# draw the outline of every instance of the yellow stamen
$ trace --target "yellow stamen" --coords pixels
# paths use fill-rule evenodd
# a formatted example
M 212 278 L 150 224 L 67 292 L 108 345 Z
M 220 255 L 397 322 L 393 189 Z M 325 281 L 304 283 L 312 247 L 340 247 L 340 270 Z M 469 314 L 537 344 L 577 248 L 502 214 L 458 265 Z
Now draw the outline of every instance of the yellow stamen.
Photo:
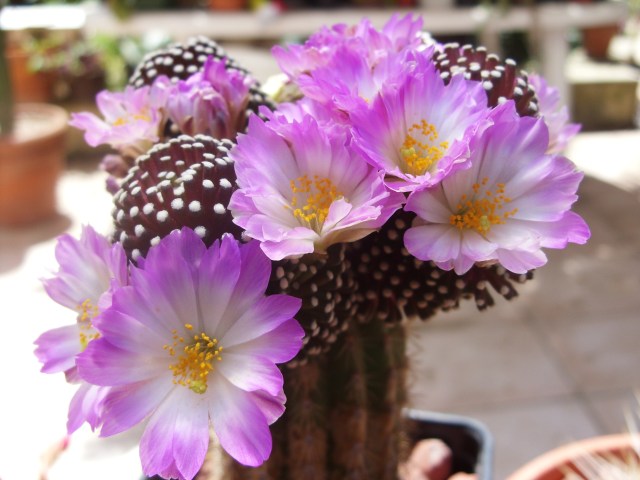
M 93 328 L 92 321 L 99 313 L 98 307 L 93 305 L 89 299 L 88 299 L 78 306 L 79 313 L 77 319 L 79 331 L 79 338 L 82 350 L 83 352 L 91 341 L 101 336 Z
M 169 355 L 176 358 L 176 362 L 170 365 L 169 368 L 173 374 L 173 384 L 186 386 L 196 393 L 201 394 L 205 393 L 208 387 L 207 383 L 209 374 L 214 369 L 213 361 L 222 361 L 221 353 L 224 347 L 218 345 L 218 340 L 215 338 L 211 338 L 205 333 L 201 333 L 193 336 L 193 342 L 185 346 L 185 339 L 174 329 L 172 332 L 172 337 L 173 343 L 164 345 L 163 349 L 167 351 Z M 193 326 L 190 323 L 183 326 L 188 330 L 192 330 Z M 182 348 L 177 348 L 180 344 Z
M 450 224 L 456 226 L 459 230 L 468 229 L 474 230 L 482 235 L 487 234 L 493 225 L 504 224 L 507 219 L 517 213 L 517 208 L 507 211 L 503 211 L 504 205 L 511 202 L 511 199 L 505 195 L 505 185 L 502 183 L 497 184 L 495 192 L 489 189 L 484 190 L 483 195 L 481 189 L 486 186 L 488 182 L 488 178 L 484 178 L 480 183 L 475 183 L 472 187 L 474 194 L 473 199 L 469 199 L 466 195 L 462 196 L 460 201 L 456 207 L 457 213 L 450 216 Z
M 435 126 L 427 122 L 423 119 L 420 123 L 415 123 L 410 127 L 400 150 L 401 155 L 405 165 L 403 172 L 418 176 L 425 174 L 428 170 L 435 166 L 444 155 L 449 146 L 448 141 L 437 142 L 438 138 L 438 133 Z
M 126 125 L 132 121 L 136 121 L 140 120 L 148 122 L 152 119 L 147 113 L 137 113 L 139 114 L 134 114 L 127 116 L 118 117 L 112 124 L 114 127 Z
M 295 217 L 303 224 L 319 233 L 327 216 L 331 205 L 334 201 L 343 197 L 342 193 L 337 188 L 330 179 L 316 175 L 311 180 L 306 174 L 294 180 L 290 180 L 290 187 L 293 194 L 289 208 L 291 208 Z

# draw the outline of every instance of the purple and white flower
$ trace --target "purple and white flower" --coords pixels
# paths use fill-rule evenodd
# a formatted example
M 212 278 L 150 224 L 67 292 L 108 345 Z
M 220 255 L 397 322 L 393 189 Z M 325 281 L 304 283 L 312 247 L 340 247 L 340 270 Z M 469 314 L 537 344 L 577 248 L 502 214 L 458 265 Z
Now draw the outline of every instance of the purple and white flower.
M 310 116 L 304 114 L 302 121 L 287 123 L 281 121 L 265 123 L 257 117 L 251 117 L 248 134 L 239 136 L 237 146 L 229 153 L 235 164 L 239 189 L 232 196 L 229 207 L 237 224 L 246 230 L 247 235 L 260 241 L 263 250 L 270 259 L 275 260 L 316 252 L 323 253 L 332 244 L 357 240 L 377 229 L 403 204 L 404 197 L 385 188 L 380 174 L 368 164 L 348 143 L 347 130 L 338 126 L 331 129 L 323 128 Z
M 276 364 L 288 361 L 296 355 L 302 345 L 303 330 L 294 318 L 301 305 L 301 300 L 285 295 L 265 296 L 272 266 L 255 241 L 242 245 L 230 236 L 224 236 L 208 249 L 192 229 L 185 228 L 167 236 L 150 250 L 142 268 L 131 267 L 131 284 L 114 292 L 112 305 L 95 323 L 101 337 L 90 344 L 78 361 L 80 375 L 90 383 L 111 387 L 104 401 L 106 413 L 101 431 L 101 436 L 110 436 L 127 430 L 144 421 L 146 425 L 140 441 L 141 462 L 146 476 L 158 474 L 166 478 L 192 479 L 201 467 L 208 448 L 210 425 L 224 449 L 239 462 L 252 466 L 260 465 L 270 455 L 271 441 L 269 427 L 284 411 L 283 377 Z
M 406 233 L 404 239 L 407 250 L 420 259 L 433 261 L 441 268 L 464 274 L 477 262 L 498 262 L 511 272 L 522 273 L 545 264 L 547 260 L 542 248 L 565 248 L 568 242 L 584 244 L 591 234 L 583 218 L 570 210 L 577 198 L 576 191 L 583 176 L 566 157 L 545 154 L 548 143 L 548 131 L 543 119 L 517 116 L 513 102 L 510 101 L 492 111 L 491 118 L 493 125 L 471 141 L 470 168 L 460 170 L 443 179 L 439 184 L 415 191 L 409 198 L 405 209 L 416 213 L 417 217 L 412 227 Z
M 373 100 L 370 107 L 356 109 L 350 116 L 354 131 L 354 141 L 367 157 L 371 164 L 385 172 L 387 186 L 395 191 L 409 192 L 423 185 L 434 185 L 450 173 L 464 166 L 470 154 L 469 145 L 470 140 L 488 126 L 486 100 L 486 95 L 480 83 L 466 80 L 462 75 L 454 76 L 449 85 L 445 85 L 433 63 L 420 56 L 415 56 L 413 63 L 405 68 L 405 79 L 398 84 L 385 87 Z
M 164 105 L 164 90 L 152 87 L 144 87 L 137 89 L 129 86 L 122 92 L 101 91 L 96 98 L 98 108 L 103 118 L 89 112 L 73 113 L 69 124 L 85 131 L 85 140 L 91 146 L 107 144 L 118 150 L 121 154 L 134 159 L 139 155 L 147 151 L 160 137 L 165 121 L 162 109 Z
M 581 129 L 580 124 L 569 123 L 569 116 L 568 107 L 561 102 L 559 90 L 549 85 L 543 77 L 536 74 L 529 75 L 529 82 L 535 89 L 538 100 L 539 112 L 549 129 L 549 145 L 546 152 L 550 154 L 562 153 L 567 146 L 569 142 Z
M 53 329 L 42 334 L 36 341 L 35 355 L 43 363 L 42 372 L 47 373 L 64 372 L 68 381 L 74 383 L 81 382 L 77 375 L 76 360 L 79 354 L 99 335 L 93 324 L 102 311 L 110 305 L 112 290 L 128 283 L 126 255 L 119 244 L 111 245 L 107 238 L 98 234 L 91 226 L 84 226 L 79 241 L 67 234 L 59 238 L 55 253 L 60 269 L 53 278 L 43 280 L 45 290 L 54 301 L 76 312 L 76 322 L 70 325 Z M 100 423 L 101 402 L 105 392 L 103 388 L 82 383 L 73 399 L 69 413 L 68 430 L 73 433 L 85 420 L 95 429 Z
M 371 64 L 368 59 L 356 50 L 341 46 L 334 54 L 330 62 L 323 66 L 318 67 L 307 75 L 303 75 L 298 78 L 298 86 L 306 97 L 348 113 L 359 107 L 366 108 L 367 104 L 380 92 L 383 87 L 393 84 L 395 80 L 401 76 L 405 55 L 401 53 L 389 53 L 376 59 L 375 64 Z
M 332 61 L 337 51 L 346 47 L 365 59 L 368 65 L 373 66 L 383 57 L 403 50 L 419 48 L 422 43 L 420 32 L 422 28 L 422 17 L 413 19 L 411 15 L 399 16 L 394 14 L 391 19 L 383 26 L 382 30 L 376 30 L 368 19 L 363 19 L 359 24 L 352 26 L 337 24 L 330 27 L 324 27 L 314 34 L 302 45 L 290 45 L 286 47 L 277 46 L 272 49 L 272 53 L 282 71 L 286 73 L 296 83 L 300 77 L 328 64 Z
M 192 75 L 186 80 L 171 84 L 164 76 L 155 81 L 160 82 L 167 91 L 166 109 L 168 117 L 173 121 L 181 132 L 188 135 L 205 134 L 219 139 L 226 138 L 234 138 L 239 131 L 243 131 L 246 126 L 246 112 L 249 101 L 249 93 L 251 85 L 254 81 L 246 75 L 236 70 L 225 68 L 225 61 L 209 57 L 206 61 L 202 70 Z

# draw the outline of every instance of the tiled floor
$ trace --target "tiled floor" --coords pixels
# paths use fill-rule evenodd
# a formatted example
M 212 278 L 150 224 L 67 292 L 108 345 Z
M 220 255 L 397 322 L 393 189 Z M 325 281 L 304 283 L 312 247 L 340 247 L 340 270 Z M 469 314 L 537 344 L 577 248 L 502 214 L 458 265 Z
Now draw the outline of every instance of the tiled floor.
M 535 280 L 520 288 L 520 297 L 512 302 L 499 301 L 493 309 L 481 314 L 468 305 L 425 324 L 414 325 L 411 338 L 413 395 L 412 406 L 466 415 L 486 423 L 495 440 L 495 480 L 502 480 L 517 467 L 545 450 L 571 440 L 624 429 L 623 408 L 633 402 L 633 390 L 640 386 L 640 131 L 622 132 L 582 134 L 572 144 L 568 155 L 590 174 L 583 183 L 577 209 L 591 225 L 593 235 L 589 244 L 549 253 L 550 263 L 536 272 Z M 40 374 L 31 343 L 42 331 L 68 322 L 67 312 L 47 299 L 37 279 L 56 267 L 53 255 L 55 236 L 67 230 L 77 235 L 82 224 L 91 222 L 99 231 L 109 230 L 109 197 L 103 190 L 103 176 L 90 162 L 71 165 L 59 185 L 60 217 L 44 225 L 20 231 L 0 230 L 0 321 L 3 328 L 0 337 L 0 361 L 2 377 L 0 419 L 0 480 L 36 480 L 44 451 L 63 438 L 66 407 L 73 392 L 60 377 Z M 138 461 L 135 448 L 122 455 L 123 442 L 98 442 L 84 429 L 71 442 L 69 453 L 57 464 L 58 480 L 131 478 Z M 113 461 L 112 452 L 117 452 L 118 461 Z

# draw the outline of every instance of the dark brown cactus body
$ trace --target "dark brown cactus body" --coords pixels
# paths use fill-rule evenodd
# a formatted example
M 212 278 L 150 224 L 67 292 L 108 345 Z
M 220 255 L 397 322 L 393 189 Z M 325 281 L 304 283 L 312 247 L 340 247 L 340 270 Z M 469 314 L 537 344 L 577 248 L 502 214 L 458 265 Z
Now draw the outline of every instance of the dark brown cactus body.
M 166 76 L 173 82 L 186 79 L 195 73 L 201 71 L 208 57 L 224 61 L 227 70 L 234 70 L 242 73 L 248 77 L 252 78 L 249 72 L 238 64 L 217 42 L 202 36 L 190 38 L 183 42 L 173 43 L 166 47 L 147 54 L 139 64 L 130 78 L 128 84 L 137 88 L 152 85 L 155 79 L 161 76 Z M 247 108 L 248 112 L 258 113 L 260 107 L 265 106 L 270 109 L 276 108 L 273 103 L 261 89 L 259 83 L 253 78 Z
M 164 48 L 149 53 L 143 58 L 128 81 L 129 85 L 139 88 L 146 85 L 151 85 L 156 78 L 164 75 L 174 82 L 187 79 L 191 75 L 201 70 L 209 56 L 224 61 L 227 68 L 247 73 L 247 71 L 238 65 L 233 59 L 228 56 L 223 48 L 216 42 L 203 36 L 188 38 L 185 42 L 173 43 Z
M 233 145 L 228 139 L 220 141 L 200 134 L 195 137 L 181 136 L 166 143 L 156 145 L 146 154 L 139 157 L 122 182 L 120 190 L 115 194 L 113 215 L 115 226 L 114 240 L 121 242 L 130 259 L 135 260 L 146 255 L 149 248 L 176 228 L 191 227 L 208 246 L 227 232 L 240 239 L 242 230 L 233 223 L 228 207 L 231 195 L 236 188 L 236 178 L 233 164 L 226 154 Z
M 293 365 L 283 367 L 287 408 L 283 416 L 273 425 L 274 451 L 268 463 L 256 469 L 248 469 L 229 462 L 222 466 L 225 480 L 397 480 L 397 469 L 411 447 L 401 412 L 407 401 L 407 360 L 405 352 L 407 319 L 416 317 L 427 319 L 439 311 L 456 308 L 462 299 L 473 298 L 479 310 L 494 304 L 490 287 L 508 300 L 517 294 L 513 284 L 529 279 L 533 275 L 513 275 L 497 265 L 475 266 L 463 276 L 440 269 L 430 262 L 421 262 L 410 256 L 403 247 L 401 239 L 413 220 L 412 213 L 398 212 L 380 231 L 352 244 L 333 251 L 325 258 L 303 258 L 289 264 L 275 263 L 270 290 L 274 292 L 289 291 L 294 280 L 308 279 L 296 287 L 297 292 L 306 296 L 313 290 L 312 283 L 324 278 L 323 291 L 331 290 L 341 292 L 339 305 L 350 307 L 341 309 L 329 301 L 315 311 L 308 303 L 308 311 L 299 315 L 306 330 L 326 333 L 310 337 L 306 345 L 311 345 Z M 325 308 L 337 314 L 325 325 L 319 327 L 316 316 Z M 338 272 L 342 282 L 327 281 L 328 277 L 337 278 Z M 322 345 L 322 338 L 332 337 L 330 342 Z M 312 265 L 317 268 L 312 275 L 308 272 Z M 202 476 L 199 480 L 219 479 Z
M 262 466 L 254 469 L 238 466 L 212 442 L 207 467 L 198 475 L 198 480 L 251 480 L 256 479 L 267 480 L 397 480 L 397 464 L 405 455 L 402 449 L 406 442 L 402 442 L 403 424 L 402 409 L 406 402 L 405 373 L 405 325 L 392 325 L 375 320 L 365 325 L 347 319 L 348 327 L 323 355 L 310 356 L 302 366 L 283 369 L 287 399 L 287 408 L 284 414 L 272 427 L 274 450 L 270 459 Z M 225 474 L 212 473 L 211 463 L 215 463 Z
M 532 278 L 533 272 L 522 275 L 513 274 L 497 264 L 482 266 L 476 265 L 467 273 L 459 275 L 452 271 L 444 271 L 431 262 L 421 261 L 410 255 L 403 243 L 404 234 L 411 224 L 415 215 L 410 212 L 399 211 L 378 231 L 347 247 L 347 258 L 354 269 L 354 281 L 358 285 L 356 318 L 361 322 L 367 322 L 374 318 L 391 323 L 396 323 L 416 317 L 425 320 L 439 312 L 457 308 L 462 299 L 474 299 L 478 309 L 483 310 L 495 303 L 491 294 L 491 288 L 508 300 L 518 295 L 513 285 Z
M 433 58 L 439 71 L 445 83 L 449 83 L 453 75 L 463 74 L 467 79 L 481 82 L 487 94 L 488 106 L 494 107 L 509 99 L 513 99 L 516 104 L 516 109 L 521 116 L 539 116 L 538 101 L 535 91 L 528 81 L 528 75 L 525 71 L 518 69 L 515 61 L 508 59 L 502 62 L 497 55 L 488 53 L 484 47 L 474 47 L 470 45 L 460 46 L 456 43 L 449 43 L 436 49 Z

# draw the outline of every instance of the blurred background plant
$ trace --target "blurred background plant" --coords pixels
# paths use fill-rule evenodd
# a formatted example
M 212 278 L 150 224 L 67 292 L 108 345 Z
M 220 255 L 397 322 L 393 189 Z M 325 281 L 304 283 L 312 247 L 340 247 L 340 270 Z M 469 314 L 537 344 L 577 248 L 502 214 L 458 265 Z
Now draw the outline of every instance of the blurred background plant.
M 115 90 L 123 88 L 134 67 L 147 52 L 166 45 L 170 39 L 162 34 L 146 34 L 139 37 L 118 37 L 106 34 L 98 34 L 88 37 L 84 37 L 75 32 L 33 29 L 20 32 L 20 48 L 26 59 L 26 67 L 30 73 L 38 74 L 42 77 L 48 77 L 53 86 L 51 92 L 53 100 L 78 99 L 86 99 L 91 100 L 98 91 L 104 88 Z
M 119 37 L 107 33 L 91 34 L 80 28 L 48 28 L 48 19 L 43 26 L 16 27 L 4 24 L 0 44 L 0 100 L 2 105 L 0 109 L 0 132 L 8 133 L 12 115 L 8 114 L 16 102 L 54 102 L 84 99 L 91 101 L 97 92 L 105 88 L 113 90 L 122 88 L 133 69 L 145 53 L 166 45 L 171 38 L 161 33 L 143 33 L 138 36 Z M 135 10 L 168 8 L 175 0 L 111 0 L 106 4 L 118 18 L 124 18 Z M 17 7 L 81 4 L 76 8 L 91 8 L 90 4 L 80 0 L 0 0 L 0 13 L 4 8 Z
M 7 135 L 13 130 L 13 104 L 12 89 L 8 62 L 5 54 L 6 50 L 6 33 L 0 25 L 0 137 Z M 6 0 L 0 0 L 0 13 L 5 5 Z

